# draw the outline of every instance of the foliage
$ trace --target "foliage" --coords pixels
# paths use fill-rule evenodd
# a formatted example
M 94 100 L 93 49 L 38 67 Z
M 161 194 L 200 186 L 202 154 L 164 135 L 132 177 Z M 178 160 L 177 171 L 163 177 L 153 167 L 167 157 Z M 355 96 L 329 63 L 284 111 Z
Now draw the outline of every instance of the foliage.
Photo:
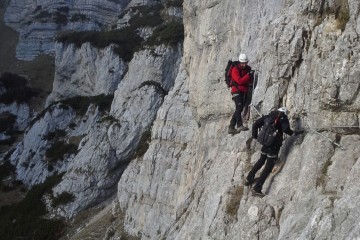
M 324 164 L 322 168 L 321 175 L 317 178 L 316 183 L 316 185 L 317 187 L 324 186 L 326 179 L 328 171 L 328 169 L 332 163 L 330 159 L 327 159 Z
M 155 29 L 154 33 L 149 42 L 146 42 L 147 45 L 154 45 L 165 44 L 174 45 L 180 41 L 182 41 L 184 37 L 184 29 L 182 23 L 172 22 L 165 24 L 163 19 L 161 16 L 162 5 L 158 4 L 151 7 L 142 6 L 130 8 L 129 11 L 135 12 L 133 16 L 129 21 L 129 26 L 121 29 L 112 30 L 103 32 L 90 31 L 66 33 L 59 36 L 58 35 L 56 40 L 65 44 L 73 44 L 79 48 L 83 43 L 88 42 L 99 49 L 104 48 L 112 44 L 116 44 L 114 51 L 125 61 L 129 62 L 132 58 L 134 53 L 140 49 L 143 43 L 143 39 L 137 34 L 138 29 L 144 27 L 153 27 L 160 26 Z
M 115 118 L 115 117 L 111 115 L 107 115 L 107 116 L 102 117 L 100 121 L 98 122 L 106 122 L 115 123 L 119 123 L 119 120 Z
M 138 87 L 141 88 L 145 86 L 154 86 L 157 92 L 162 95 L 164 96 L 168 94 L 168 92 L 163 88 L 159 82 L 153 81 L 146 81 L 144 82 Z
M 88 42 L 94 46 L 101 49 L 106 47 L 113 43 L 118 45 L 115 50 L 118 55 L 125 61 L 130 61 L 133 55 L 138 49 L 141 43 L 142 39 L 133 31 L 129 28 L 125 28 L 120 30 L 113 30 L 104 32 L 90 31 L 78 32 L 74 32 L 70 34 L 64 34 L 57 37 L 57 41 L 67 44 L 73 44 L 79 48 L 83 43 Z
M 56 9 L 60 12 L 66 13 L 66 15 L 69 11 L 69 7 L 65 6 L 64 7 L 60 7 Z
M 336 10 L 335 15 L 337 22 L 337 27 L 343 31 L 345 30 L 346 25 L 350 18 L 350 14 L 348 2 L 345 0 L 338 0 L 338 6 Z
M 55 23 L 59 25 L 65 25 L 69 22 L 68 21 L 67 15 L 69 11 L 69 7 L 65 6 L 66 7 L 61 7 L 57 8 L 57 11 L 52 13 L 48 11 L 44 10 L 38 13 L 34 18 L 39 20 L 42 22 L 44 22 L 51 18 L 52 18 Z M 40 5 L 35 9 L 34 13 L 36 13 L 42 9 L 42 6 Z
M 38 5 L 34 11 L 33 14 L 41 10 L 42 9 L 42 5 Z
M 15 142 L 17 138 L 14 136 L 10 136 L 10 137 L 4 140 L 0 140 L 0 146 L 6 145 L 10 145 L 14 143 Z
M 182 23 L 176 21 L 172 21 L 160 26 L 155 29 L 152 35 L 145 43 L 145 45 L 149 45 L 150 46 L 163 44 L 170 45 L 175 45 L 180 42 L 183 41 L 184 37 L 184 27 Z
M 59 160 L 63 160 L 65 154 L 76 154 L 77 152 L 77 145 L 69 143 L 69 144 L 66 143 L 62 141 L 56 141 L 46 152 L 46 158 L 47 158 L 49 163 L 53 163 Z
M 43 140 L 47 140 L 50 141 L 57 138 L 64 137 L 66 136 L 66 131 L 61 129 L 56 129 L 55 131 L 51 132 L 49 132 L 45 137 L 44 135 Z
M 225 211 L 230 217 L 235 218 L 236 218 L 237 214 L 240 204 L 243 194 L 244 188 L 243 190 L 243 186 L 237 186 L 233 189 L 231 189 L 229 199 L 226 204 L 226 209 Z
M 64 14 L 60 12 L 55 12 L 53 15 L 54 22 L 59 25 L 65 25 L 69 22 L 68 21 L 67 15 Z
M 342 30 L 343 32 L 345 28 L 347 23 L 350 19 L 350 14 L 349 5 L 347 0 L 337 0 L 333 1 L 331 6 L 326 6 L 323 4 L 317 13 L 317 19 L 314 25 L 314 27 L 315 27 L 321 24 L 327 16 L 332 15 L 334 15 L 336 20 L 336 27 Z
M 6 72 L 0 77 L 0 81 L 5 88 L 8 89 L 15 88 L 20 86 L 24 86 L 28 83 L 27 82 L 26 78 L 22 77 L 18 75 L 7 72 Z
M 53 15 L 49 12 L 47 11 L 41 11 L 37 16 L 36 14 L 35 19 L 40 19 L 49 18 Z
M 92 96 L 78 96 L 60 101 L 65 106 L 61 106 L 64 107 L 67 105 L 71 106 L 74 110 L 76 110 L 78 114 L 82 115 L 85 114 L 88 108 L 91 103 L 96 105 L 99 107 L 99 111 L 103 112 L 105 111 L 109 111 L 111 106 L 112 101 L 114 96 L 113 95 L 109 95 L 101 94 L 102 95 Z
M 165 3 L 167 7 L 178 7 L 182 8 L 183 6 L 183 0 L 167 0 Z
M 5 88 L 6 89 L 5 93 L 1 94 L 0 97 L 0 103 L 9 104 L 10 104 L 16 101 L 16 102 L 21 103 L 26 102 L 40 93 L 39 90 L 33 89 L 27 86 L 27 81 L 25 78 L 18 75 L 6 72 L 0 77 L 0 85 L 2 84 Z
M 75 14 L 71 17 L 70 21 L 72 22 L 85 21 L 88 19 L 86 15 L 84 14 Z
M 135 13 L 135 15 L 130 19 L 129 23 L 131 27 L 133 30 L 137 29 L 141 27 L 148 27 L 146 26 L 152 27 L 157 26 L 163 23 L 163 20 L 160 15 L 160 11 L 163 9 L 163 5 L 155 5 L 151 7 L 145 6 L 134 7 L 129 10 L 136 12 Z
M 53 199 L 52 203 L 52 207 L 56 207 L 60 205 L 63 205 L 67 203 L 72 202 L 75 198 L 76 197 L 72 194 L 68 192 L 64 192 L 62 193 L 58 196 L 54 198 Z
M 15 204 L 4 206 L 0 208 L 0 235 L 2 239 L 30 239 L 45 240 L 59 239 L 64 229 L 64 222 L 61 220 L 50 220 L 43 217 L 47 212 L 45 205 L 41 199 L 45 193 L 50 193 L 53 186 L 59 183 L 61 179 L 62 175 L 55 175 L 50 177 L 43 183 L 35 186 L 28 192 L 23 200 Z
M 14 124 L 16 121 L 17 116 L 8 112 L 0 114 L 0 132 L 3 132 L 12 129 Z
M 0 181 L 11 175 L 11 173 L 15 171 L 15 167 L 14 166 L 10 164 L 10 161 L 6 161 L 1 165 L 0 166 Z

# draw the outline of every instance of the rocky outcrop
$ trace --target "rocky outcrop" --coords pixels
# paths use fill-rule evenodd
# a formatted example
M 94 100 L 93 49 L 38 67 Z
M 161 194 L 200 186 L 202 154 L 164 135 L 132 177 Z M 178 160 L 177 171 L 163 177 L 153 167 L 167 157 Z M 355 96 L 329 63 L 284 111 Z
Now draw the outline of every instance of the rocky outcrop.
M 53 89 L 47 100 L 47 104 L 67 98 L 78 96 L 94 96 L 102 94 L 107 95 L 113 94 L 124 75 L 127 69 L 127 65 L 123 61 L 118 55 L 114 53 L 111 46 L 101 50 L 93 47 L 88 43 L 83 44 L 79 50 L 73 44 L 67 45 L 61 43 L 57 43 L 55 65 L 56 65 Z
M 168 90 L 172 87 L 174 77 L 177 73 L 181 52 L 181 48 L 176 49 L 160 46 L 154 50 L 155 55 L 148 50 L 137 53 L 129 65 L 129 70 L 127 74 L 118 86 L 111 106 L 110 115 L 115 121 L 105 125 L 103 121 L 95 123 L 87 135 L 81 142 L 81 148 L 68 167 L 61 183 L 54 189 L 55 195 L 65 192 L 73 193 L 76 197 L 75 201 L 59 209 L 59 213 L 64 216 L 69 217 L 81 210 L 102 200 L 114 193 L 115 187 L 122 172 L 127 165 L 141 150 L 138 146 L 146 147 L 148 139 L 147 133 Z M 171 70 L 167 67 L 171 65 Z
M 148 6 L 158 2 L 153 0 L 145 1 L 132 1 L 128 0 L 114 1 L 89 0 L 58 2 L 60 1 L 43 1 L 27 0 L 25 1 L 11 0 L 5 12 L 5 23 L 19 33 L 19 42 L 17 46 L 16 55 L 18 59 L 25 60 L 33 60 L 37 55 L 46 54 L 54 55 L 55 51 L 55 39 L 60 32 L 71 31 L 98 31 L 106 29 L 110 29 L 117 24 L 127 7 L 132 7 L 142 5 Z
M 159 15 L 163 6 L 156 1 L 122 1 L 61 3 L 48 1 L 41 3 L 11 1 L 6 10 L 5 19 L 8 24 L 19 31 L 20 39 L 17 50 L 17 58 L 29 60 L 40 54 L 55 52 L 55 75 L 53 89 L 47 100 L 45 109 L 39 113 L 30 121 L 30 110 L 18 105 L 1 105 L 1 111 L 7 111 L 17 116 L 16 123 L 19 130 L 25 130 L 23 139 L 16 144 L 1 162 L 9 160 L 16 169 L 16 178 L 24 183 L 30 188 L 34 185 L 42 183 L 50 176 L 61 174 L 63 179 L 53 190 L 53 198 L 65 193 L 74 200 L 55 209 L 51 209 L 53 213 L 70 218 L 80 211 L 101 201 L 114 194 L 119 179 L 124 169 L 133 158 L 143 155 L 147 149 L 150 138 L 150 128 L 165 97 L 173 86 L 179 67 L 182 55 L 182 39 L 177 39 L 178 44 L 162 42 L 154 38 L 152 44 L 138 44 L 124 60 L 119 52 L 120 43 L 108 43 L 106 38 L 100 47 L 90 40 L 73 43 L 59 41 L 54 45 L 54 34 L 62 30 L 107 30 L 113 23 L 115 28 L 126 6 L 128 15 L 127 22 L 136 17 L 139 22 L 143 13 Z M 133 26 L 130 30 L 141 37 L 143 42 L 152 35 L 157 26 L 152 22 L 150 28 L 144 23 Z M 173 20 L 180 21 L 183 14 L 179 7 L 170 7 L 162 12 L 160 24 Z M 51 208 L 51 197 L 48 197 L 48 207 Z M 6 140 L 6 136 L 1 134 L 1 140 Z M 7 91 L 1 87 L 2 94 Z M 98 31 L 97 36 L 103 35 Z
M 54 195 L 57 196 L 65 192 L 74 195 L 74 201 L 57 209 L 58 214 L 69 218 L 86 207 L 93 205 L 105 199 L 116 191 L 116 185 L 125 167 L 138 154 L 143 154 L 150 136 L 148 132 L 165 97 L 173 86 L 180 62 L 182 49 L 180 44 L 176 47 L 159 46 L 151 50 L 144 50 L 137 53 L 129 64 L 126 75 L 122 77 L 124 65 L 119 58 L 112 51 L 110 47 L 102 51 L 93 48 L 87 44 L 81 48 L 75 50 L 71 44 L 66 51 L 59 51 L 57 66 L 64 69 L 61 73 L 66 82 L 56 76 L 54 84 L 57 90 L 53 92 L 51 96 L 58 96 L 55 103 L 53 98 L 46 109 L 33 120 L 33 124 L 26 132 L 23 140 L 16 147 L 10 158 L 11 162 L 16 168 L 17 178 L 30 186 L 46 181 L 47 177 L 55 174 L 64 173 L 61 183 L 54 188 Z M 79 59 L 86 61 L 85 68 L 78 68 L 74 73 L 67 68 L 73 69 L 74 63 Z M 96 84 L 91 84 L 91 79 L 83 77 L 89 72 L 90 66 L 102 65 L 107 67 L 90 68 L 94 71 L 91 75 Z M 105 93 L 111 97 L 110 101 L 97 103 L 106 96 L 98 97 Z M 68 52 L 80 57 L 66 58 Z M 117 74 L 108 72 L 112 65 Z M 60 59 L 68 59 L 67 65 Z M 70 76 L 81 76 L 76 78 Z M 88 52 L 93 54 L 83 54 Z
M 360 234 L 357 222 L 352 220 L 359 218 L 357 174 L 360 155 L 355 146 L 359 144 L 359 90 L 358 73 L 358 32 L 357 28 L 359 3 L 355 1 L 290 1 L 245 2 L 236 6 L 232 2 L 215 1 L 184 1 L 184 21 L 186 32 L 182 70 L 176 79 L 175 86 L 160 109 L 152 130 L 152 139 L 149 149 L 143 157 L 132 162 L 123 174 L 118 187 L 118 197 L 121 208 L 126 212 L 126 230 L 145 239 L 321 239 L 357 238 Z M 226 131 L 233 105 L 222 78 L 223 70 L 228 58 L 236 59 L 239 52 L 246 52 L 250 58 L 250 63 L 258 72 L 259 82 L 254 94 L 253 102 L 263 114 L 282 105 L 289 107 L 292 126 L 311 127 L 321 131 L 322 136 L 310 130 L 301 136 L 288 137 L 285 141 L 275 170 L 269 177 L 263 189 L 267 196 L 261 199 L 253 196 L 243 184 L 244 177 L 260 155 L 260 146 L 251 140 L 251 132 L 242 132 L 236 136 L 227 135 Z M 337 141 L 341 148 L 331 143 L 329 139 Z M 252 111 L 253 118 L 257 117 L 256 112 Z M 299 117 L 300 121 L 295 123 L 295 118 Z

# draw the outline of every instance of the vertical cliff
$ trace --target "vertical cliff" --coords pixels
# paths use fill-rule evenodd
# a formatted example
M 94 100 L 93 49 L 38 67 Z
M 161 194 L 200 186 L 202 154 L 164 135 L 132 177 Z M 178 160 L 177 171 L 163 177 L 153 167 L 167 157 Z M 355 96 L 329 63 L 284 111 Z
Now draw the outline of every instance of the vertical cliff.
M 144 156 L 130 163 L 119 183 L 118 197 L 121 209 L 126 213 L 126 228 L 130 233 L 139 235 L 144 239 L 332 239 L 359 237 L 360 233 L 357 220 L 360 214 L 358 210 L 358 180 L 360 152 L 357 147 L 359 143 L 359 56 L 358 19 L 359 3 L 355 1 L 250 1 L 232 2 L 215 1 L 184 1 L 184 20 L 185 30 L 184 53 L 180 72 L 176 79 L 175 85 L 159 111 L 152 130 L 152 138 L 149 149 Z M 244 176 L 259 157 L 260 147 L 254 140 L 248 145 L 251 135 L 249 131 L 233 136 L 227 134 L 227 128 L 233 108 L 230 95 L 223 82 L 223 70 L 228 59 L 236 59 L 240 52 L 246 52 L 250 58 L 250 65 L 257 70 L 259 82 L 254 95 L 253 103 L 264 113 L 283 105 L 289 108 L 291 123 L 295 126 L 294 117 L 300 117 L 299 127 L 312 127 L 339 144 L 341 148 L 334 145 L 329 140 L 310 130 L 301 136 L 291 136 L 285 140 L 276 169 L 269 177 L 264 187 L 267 196 L 261 199 L 252 196 L 243 184 Z M 257 118 L 256 113 L 252 110 L 252 117 Z
M 5 22 L 20 34 L 16 52 L 18 59 L 30 60 L 43 53 L 55 55 L 55 73 L 53 89 L 47 100 L 46 108 L 29 122 L 30 111 L 26 106 L 14 112 L 26 120 L 17 122 L 25 130 L 23 139 L 8 152 L 1 155 L 16 168 L 16 177 L 30 187 L 45 180 L 50 176 L 61 173 L 61 180 L 46 199 L 52 214 L 71 218 L 83 210 L 111 197 L 118 190 L 113 209 L 104 208 L 117 218 L 123 212 L 125 232 L 142 239 L 352 239 L 360 237 L 359 217 L 360 127 L 359 13 L 360 5 L 356 0 L 266 0 L 255 1 L 185 0 L 181 9 L 178 1 L 68 1 L 64 3 L 51 1 L 21 1 L 11 0 L 5 14 Z M 244 185 L 244 178 L 260 154 L 260 147 L 247 131 L 233 136 L 226 133 L 234 106 L 223 79 L 224 68 L 229 59 L 236 60 L 240 52 L 246 53 L 259 78 L 252 102 L 262 114 L 283 105 L 290 109 L 289 117 L 293 128 L 298 127 L 308 129 L 303 135 L 286 137 L 275 168 L 262 189 L 267 195 L 263 198 L 254 197 Z M 115 239 L 123 235 L 113 221 L 101 236 Z M 173 21 L 183 20 L 185 36 L 183 45 L 170 37 L 183 32 Z M 51 201 L 65 193 L 72 196 L 70 201 L 55 207 L 50 206 Z M 72 30 L 71 34 L 54 37 L 59 31 Z M 252 108 L 249 127 L 258 116 Z M 15 107 L 0 105 L 2 113 Z M 0 95 L 7 91 L 0 85 Z M 57 149 L 67 150 L 59 153 Z
M 25 99 L 20 106 L 16 97 L 4 102 L 4 98 L 17 90 L 15 79 L 25 85 L 28 79 L 14 74 L 3 75 L 0 82 L 0 114 L 10 112 L 23 137 L 8 147 L 6 152 L 1 151 L 0 167 L 13 165 L 16 180 L 20 180 L 31 191 L 34 185 L 46 183 L 51 176 L 59 176 L 59 181 L 53 188 L 49 195 L 44 197 L 52 217 L 64 217 L 68 219 L 75 216 L 79 212 L 113 196 L 116 192 L 116 186 L 123 171 L 131 160 L 147 151 L 150 134 L 150 130 L 159 108 L 174 84 L 182 56 L 183 27 L 182 22 L 182 10 L 179 5 L 171 1 L 135 1 L 112 1 L 61 2 L 45 1 L 41 3 L 34 1 L 8 1 L 5 13 L 5 23 L 15 29 L 20 36 L 16 51 L 17 58 L 29 61 L 41 54 L 55 55 L 55 70 L 52 91 L 48 97 L 44 108 L 38 113 L 29 108 Z M 53 201 L 64 196 L 68 197 L 66 201 L 55 207 Z M 2 127 L 0 137 L 1 145 L 6 135 L 2 133 L 9 130 Z M 13 86 L 11 90 L 7 85 Z

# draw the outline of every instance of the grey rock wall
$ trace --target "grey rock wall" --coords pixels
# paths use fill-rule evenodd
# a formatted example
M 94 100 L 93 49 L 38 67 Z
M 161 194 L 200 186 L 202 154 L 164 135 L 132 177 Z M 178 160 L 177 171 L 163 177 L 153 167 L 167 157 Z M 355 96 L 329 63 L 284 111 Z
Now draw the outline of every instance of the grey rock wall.
M 148 132 L 165 97 L 174 84 L 181 58 L 182 48 L 180 44 L 176 47 L 168 47 L 163 45 L 136 53 L 133 59 L 128 65 L 128 69 L 125 75 L 122 70 L 125 66 L 118 56 L 114 55 L 111 47 L 104 50 L 95 49 L 87 44 L 81 48 L 76 50 L 70 44 L 65 51 L 59 51 L 57 59 L 68 59 L 67 64 L 62 61 L 56 62 L 58 67 L 63 69 L 62 73 L 63 81 L 57 76 L 54 84 L 56 89 L 48 99 L 49 105 L 45 110 L 34 119 L 32 124 L 26 131 L 23 140 L 18 143 L 10 157 L 11 162 L 16 168 L 17 178 L 29 186 L 44 182 L 46 178 L 55 174 L 63 173 L 62 180 L 52 191 L 56 197 L 66 191 L 75 196 L 74 201 L 52 210 L 56 214 L 69 218 L 84 209 L 100 202 L 113 195 L 116 190 L 116 185 L 124 169 L 137 153 L 139 144 L 144 145 L 149 139 L 141 137 Z M 82 96 L 86 99 L 104 92 L 114 96 L 109 111 L 103 111 L 95 104 L 90 104 L 84 114 L 65 101 L 75 96 Z M 76 151 L 56 159 L 49 158 L 48 150 L 60 140 L 68 144 L 76 144 Z M 90 67 L 100 65 L 99 69 L 94 67 L 92 76 L 95 83 L 91 85 L 91 79 L 86 77 Z M 48 137 L 59 131 L 63 131 L 65 136 L 58 136 L 53 139 Z M 79 58 L 87 64 L 75 64 L 84 67 L 74 68 L 74 64 Z M 113 67 L 116 73 L 110 74 L 108 69 Z M 76 74 L 65 69 L 76 69 Z M 53 96 L 57 96 L 56 100 L 61 102 L 54 102 Z M 77 78 L 70 77 L 81 75 Z M 84 101 L 79 99 L 75 101 Z
M 356 0 L 282 1 L 185 1 L 183 11 L 167 9 L 169 16 L 184 17 L 185 35 L 184 47 L 171 48 L 160 46 L 135 53 L 133 60 L 127 64 L 114 55 L 111 47 L 99 50 L 86 43 L 78 50 L 71 45 L 53 44 L 53 30 L 60 26 L 54 22 L 33 21 L 43 9 L 52 13 L 51 18 L 65 6 L 57 2 L 12 1 L 7 10 L 5 21 L 21 34 L 16 56 L 30 60 L 39 54 L 56 50 L 56 74 L 53 92 L 48 100 L 48 109 L 27 131 L 10 158 L 17 170 L 18 178 L 31 185 L 41 182 L 56 171 L 65 173 L 60 184 L 54 188 L 54 196 L 68 191 L 75 196 L 74 201 L 53 210 L 66 218 L 109 197 L 118 185 L 117 200 L 125 216 L 125 230 L 144 239 L 356 239 L 360 237 L 359 218 L 359 120 L 359 14 L 360 4 Z M 260 146 L 251 137 L 250 130 L 233 136 L 227 134 L 227 127 L 234 108 L 229 91 L 223 82 L 223 72 L 228 59 L 235 60 L 240 52 L 244 52 L 250 57 L 250 65 L 257 71 L 259 82 L 252 101 L 263 114 L 280 106 L 289 107 L 292 127 L 304 127 L 309 130 L 303 135 L 288 137 L 284 142 L 276 167 L 264 186 L 265 198 L 255 198 L 243 183 L 244 178 L 260 154 Z M 68 17 L 77 10 L 94 19 L 59 27 L 79 30 L 99 30 L 101 26 L 119 23 L 117 17 L 123 10 L 125 5 L 152 4 L 152 1 L 107 1 L 69 3 Z M 66 130 L 66 139 L 78 139 L 77 152 L 66 156 L 62 163 L 57 163 L 49 169 L 45 153 L 49 143 L 43 138 L 56 129 Z M 53 102 L 75 96 L 94 96 L 102 93 L 115 95 L 110 110 L 102 114 L 95 105 L 90 105 L 84 115 L 80 116 L 72 109 Z M 151 138 L 145 141 L 149 146 L 144 156 L 135 155 L 142 135 L 151 128 Z M 249 125 L 257 118 L 256 112 L 252 110 Z M 321 136 L 308 127 L 321 131 Z M 332 144 L 329 139 L 337 142 L 341 147 Z M 151 32 L 144 29 L 143 36 Z
M 107 95 L 113 94 L 122 78 L 123 78 L 127 70 L 127 66 L 118 55 L 113 52 L 112 45 L 102 50 L 91 47 L 90 43 L 83 44 L 79 50 L 73 44 L 65 45 L 57 42 L 55 63 L 56 67 L 53 88 L 53 90 L 47 100 L 47 105 L 51 104 L 52 102 L 61 100 L 66 98 L 78 96 L 94 96 L 102 94 Z
M 360 154 L 357 149 L 359 138 L 359 125 L 358 32 L 357 28 L 359 3 L 354 1 L 242 1 L 237 4 L 226 1 L 184 1 L 184 22 L 186 34 L 182 69 L 176 79 L 175 86 L 160 109 L 152 130 L 152 139 L 149 149 L 144 156 L 131 163 L 123 174 L 118 186 L 118 197 L 121 209 L 126 212 L 125 227 L 132 234 L 147 239 L 357 239 L 360 235 L 357 219 L 359 215 L 357 173 Z M 227 134 L 227 128 L 233 109 L 233 103 L 223 81 L 223 70 L 228 59 L 236 59 L 240 51 L 247 53 L 250 59 L 250 65 L 258 71 L 259 83 L 254 95 L 253 103 L 264 113 L 283 105 L 289 108 L 292 125 L 295 128 L 295 117 L 300 117 L 299 127 L 310 127 L 321 130 L 321 134 L 340 144 L 341 148 L 334 145 L 327 139 L 310 130 L 300 136 L 291 136 L 285 140 L 275 170 L 269 177 L 263 189 L 267 196 L 260 198 L 253 197 L 248 188 L 243 185 L 244 178 L 260 154 L 260 146 L 254 141 L 249 141 L 251 135 L 249 131 L 233 136 Z M 252 110 L 252 118 L 257 118 L 256 112 Z

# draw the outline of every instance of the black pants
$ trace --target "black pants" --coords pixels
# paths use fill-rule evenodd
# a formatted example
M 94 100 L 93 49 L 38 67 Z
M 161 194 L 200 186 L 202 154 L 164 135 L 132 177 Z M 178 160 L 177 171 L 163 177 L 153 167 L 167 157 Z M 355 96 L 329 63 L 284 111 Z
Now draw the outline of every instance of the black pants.
M 259 178 L 256 182 L 254 189 L 256 191 L 261 191 L 264 183 L 271 172 L 274 166 L 277 159 L 278 155 L 281 145 L 274 145 L 276 146 L 269 147 L 263 146 L 261 150 L 261 155 L 259 159 L 255 164 L 249 173 L 247 177 L 247 181 L 252 182 L 254 181 L 255 175 L 257 172 L 266 163 L 265 167 L 261 173 Z
M 250 108 L 249 104 L 250 106 L 252 99 L 252 89 L 249 89 L 246 93 L 245 102 L 244 100 L 244 105 L 242 113 L 242 119 L 243 123 L 247 123 L 250 117 Z
M 235 127 L 236 124 L 238 128 L 239 127 L 243 125 L 242 117 L 241 114 L 244 107 L 244 104 L 246 100 L 246 93 L 244 92 L 239 92 L 231 99 L 234 101 L 235 105 L 235 111 L 232 116 L 230 123 L 230 127 Z

